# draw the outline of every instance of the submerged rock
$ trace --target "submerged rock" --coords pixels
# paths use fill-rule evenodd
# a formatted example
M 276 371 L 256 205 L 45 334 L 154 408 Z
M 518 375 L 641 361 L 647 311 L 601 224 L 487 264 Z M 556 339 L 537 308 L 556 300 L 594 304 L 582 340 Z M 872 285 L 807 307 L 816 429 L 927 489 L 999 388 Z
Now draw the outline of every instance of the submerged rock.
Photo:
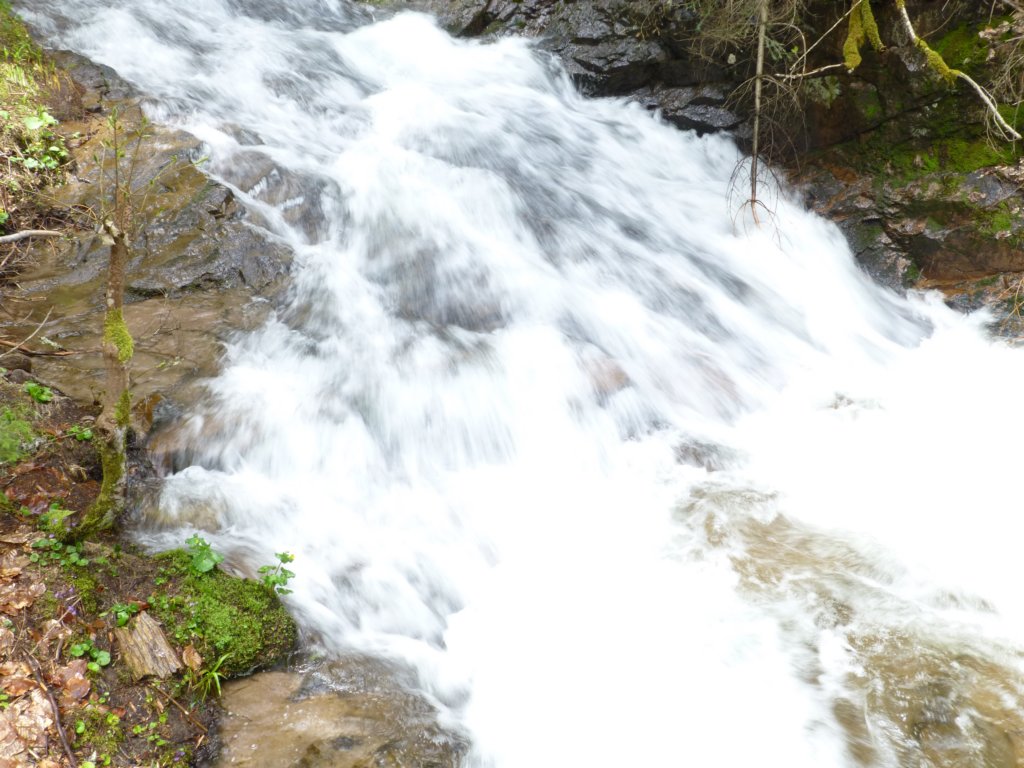
M 439 727 L 436 711 L 420 698 L 401 689 L 382 663 L 356 662 L 359 686 L 346 686 L 344 666 L 322 673 L 267 672 L 225 685 L 222 701 L 226 713 L 221 722 L 222 751 L 216 766 L 301 766 L 305 768 L 364 768 L 381 765 L 399 765 L 408 768 L 456 768 L 466 747 L 461 740 Z

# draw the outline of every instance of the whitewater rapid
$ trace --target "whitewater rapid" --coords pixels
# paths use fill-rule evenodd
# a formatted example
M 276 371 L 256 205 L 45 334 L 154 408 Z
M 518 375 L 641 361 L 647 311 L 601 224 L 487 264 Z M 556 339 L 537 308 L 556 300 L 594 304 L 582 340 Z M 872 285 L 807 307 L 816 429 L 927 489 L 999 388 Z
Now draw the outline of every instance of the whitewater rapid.
M 990 765 L 1020 706 L 1024 623 L 1017 593 L 1019 385 L 1024 369 L 1020 353 L 984 336 L 984 317 L 961 317 L 930 296 L 895 297 L 860 273 L 838 231 L 782 192 L 760 229 L 730 206 L 729 180 L 741 157 L 729 139 L 678 132 L 633 104 L 580 97 L 556 64 L 515 39 L 486 43 L 453 40 L 422 15 L 404 14 L 376 21 L 369 10 L 339 0 L 64 2 L 15 4 L 48 39 L 112 67 L 142 90 L 150 116 L 189 130 L 206 144 L 210 172 L 297 254 L 289 300 L 263 328 L 228 345 L 221 370 L 179 429 L 192 438 L 188 461 L 164 481 L 160 515 L 180 522 L 168 538 L 180 541 L 197 525 L 216 547 L 257 566 L 284 549 L 296 555 L 289 605 L 313 646 L 328 654 L 367 653 L 408 665 L 447 725 L 470 740 L 469 766 L 501 768 L 643 765 L 731 766 Z

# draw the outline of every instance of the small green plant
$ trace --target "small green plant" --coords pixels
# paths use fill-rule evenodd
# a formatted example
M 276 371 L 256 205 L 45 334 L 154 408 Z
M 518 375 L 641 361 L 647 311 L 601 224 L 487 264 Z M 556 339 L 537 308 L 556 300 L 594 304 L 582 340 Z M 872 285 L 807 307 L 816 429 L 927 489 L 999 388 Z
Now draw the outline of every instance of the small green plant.
M 93 440 L 93 432 L 90 428 L 75 424 L 66 430 L 66 434 L 71 437 L 80 442 L 89 441 Z
M 10 162 L 21 165 L 30 171 L 54 171 L 68 160 L 69 156 L 62 139 L 52 130 L 58 121 L 44 109 L 40 108 L 35 113 L 22 117 L 24 147 L 22 156 L 11 157 Z
M 88 565 L 90 561 L 82 556 L 82 544 L 65 544 L 55 539 L 41 538 L 32 543 L 33 550 L 29 557 L 31 562 L 44 564 L 51 563 L 57 563 L 66 567 L 71 566 L 84 567 Z M 70 513 L 67 509 L 62 511 Z
M 192 569 L 199 574 L 206 573 L 212 570 L 224 559 L 223 555 L 213 550 L 208 542 L 196 534 L 185 541 L 191 558 L 190 563 Z
M 53 501 L 49 506 L 48 510 L 41 515 L 39 520 L 41 529 L 52 533 L 59 534 L 66 530 L 66 522 L 67 518 L 74 514 L 73 510 L 67 509 L 62 507 L 60 501 Z
M 291 594 L 292 590 L 286 588 L 287 583 L 296 575 L 282 566 L 294 561 L 294 556 L 286 551 L 274 554 L 279 562 L 274 565 L 264 565 L 257 570 L 261 575 L 262 584 L 279 595 Z
M 228 653 L 219 657 L 213 665 L 197 672 L 189 670 L 186 679 L 190 688 L 200 700 L 205 701 L 214 690 L 217 696 L 221 696 L 221 681 L 225 676 L 221 669 L 224 663 L 232 654 Z
M 139 605 L 132 603 L 127 604 L 119 603 L 115 603 L 110 609 L 99 614 L 100 617 L 113 616 L 117 627 L 122 627 L 126 626 L 132 617 L 139 612 Z
M 90 640 L 87 639 L 71 645 L 68 651 L 69 655 L 75 658 L 81 658 L 85 657 L 91 659 L 87 664 L 87 668 L 94 673 L 98 673 L 102 667 L 108 666 L 111 662 L 111 657 L 109 652 L 105 650 L 97 649 Z M 119 722 L 119 717 L 111 712 L 107 717 L 107 724 L 111 726 L 116 726 Z
M 146 723 L 133 726 L 132 730 L 132 734 L 140 737 L 144 736 L 149 743 L 158 748 L 166 746 L 168 742 L 159 734 L 158 730 L 160 726 L 166 724 L 167 720 L 167 713 L 160 713 L 158 719 Z
M 52 401 L 53 397 L 53 393 L 51 389 L 36 382 L 30 381 L 25 383 L 24 387 L 24 391 L 30 395 L 36 402 L 43 403 L 48 403 Z

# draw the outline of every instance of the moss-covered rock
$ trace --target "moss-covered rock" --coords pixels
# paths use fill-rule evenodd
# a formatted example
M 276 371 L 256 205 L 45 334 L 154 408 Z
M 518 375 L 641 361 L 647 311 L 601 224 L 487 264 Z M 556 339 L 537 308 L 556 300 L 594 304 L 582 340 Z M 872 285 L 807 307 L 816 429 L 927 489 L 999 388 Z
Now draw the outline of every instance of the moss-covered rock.
M 175 550 L 159 556 L 166 574 L 174 581 L 167 592 L 151 597 L 152 608 L 179 644 L 192 643 L 209 666 L 224 658 L 218 670 L 227 677 L 234 677 L 274 665 L 293 649 L 297 638 L 296 626 L 275 593 L 259 582 L 233 577 L 217 568 L 204 573 L 197 572 L 192 566 L 190 555 L 182 550 Z

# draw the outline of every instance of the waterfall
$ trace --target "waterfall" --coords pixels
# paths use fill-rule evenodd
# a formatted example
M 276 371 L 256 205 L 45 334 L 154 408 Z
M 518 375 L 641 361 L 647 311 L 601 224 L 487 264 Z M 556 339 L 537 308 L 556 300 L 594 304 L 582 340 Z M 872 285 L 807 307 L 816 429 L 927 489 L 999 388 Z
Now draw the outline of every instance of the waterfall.
M 624 101 L 583 99 L 556 65 L 519 40 L 479 43 L 451 39 L 422 14 L 384 17 L 341 0 L 137 0 L 130 2 L 22 0 L 17 6 L 47 39 L 114 68 L 144 92 L 150 116 L 193 132 L 208 147 L 207 173 L 230 187 L 260 223 L 295 250 L 296 265 L 288 300 L 262 329 L 236 339 L 183 426 L 191 453 L 162 486 L 162 514 L 255 566 L 284 548 L 297 555 L 289 605 L 312 646 L 329 655 L 367 654 L 409 666 L 420 689 L 471 743 L 468 765 L 498 768 L 643 765 L 828 766 L 1011 765 L 1020 741 L 1024 617 L 1013 572 L 1022 527 L 1017 517 L 1020 353 L 984 336 L 984 316 L 958 316 L 931 296 L 896 297 L 861 274 L 839 233 L 782 190 L 765 227 L 747 226 L 729 201 L 730 176 L 741 157 L 728 138 L 681 133 Z

